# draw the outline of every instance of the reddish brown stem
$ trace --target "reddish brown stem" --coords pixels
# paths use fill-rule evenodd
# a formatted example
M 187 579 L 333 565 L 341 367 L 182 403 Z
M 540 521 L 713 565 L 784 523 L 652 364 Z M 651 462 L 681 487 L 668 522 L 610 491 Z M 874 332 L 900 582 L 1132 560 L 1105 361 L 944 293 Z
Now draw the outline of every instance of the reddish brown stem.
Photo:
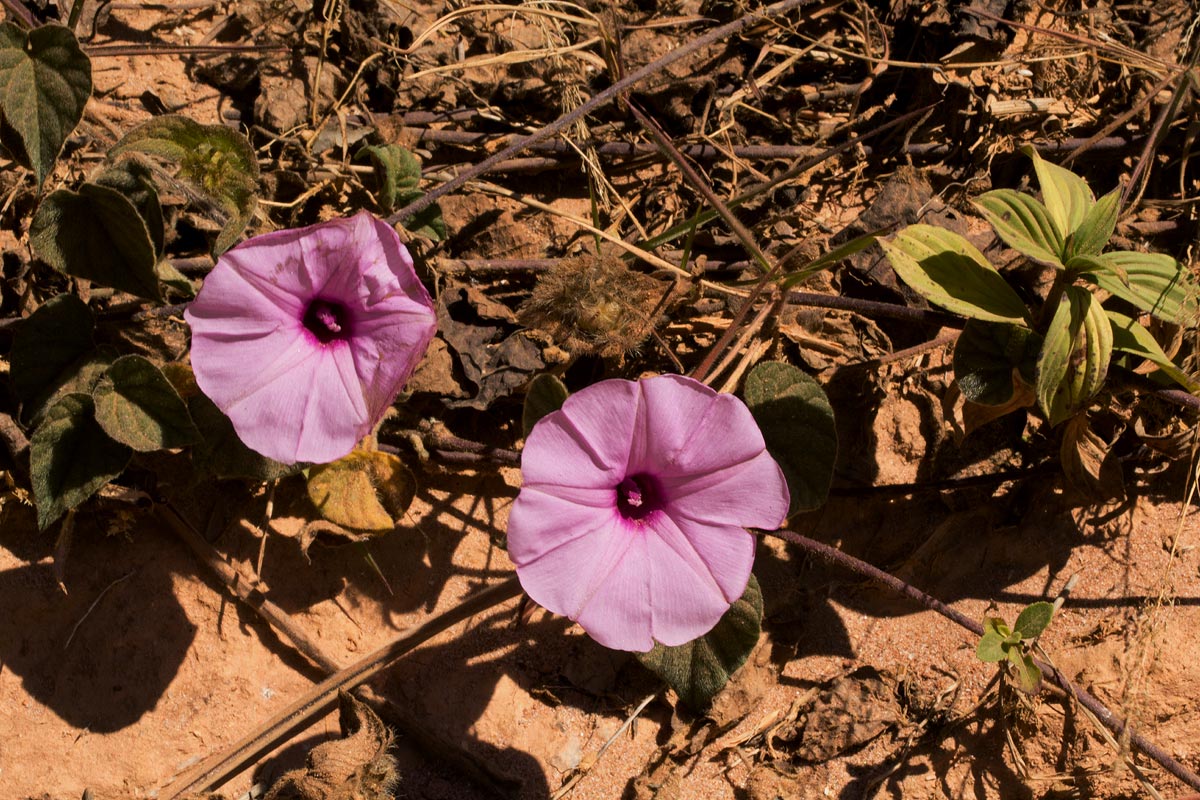
M 778 530 L 770 533 L 829 561 L 882 584 L 953 621 L 977 636 L 983 636 L 983 626 L 937 599 L 902 580 L 838 549 L 789 530 Z M 1101 723 L 1119 737 L 1126 737 L 1132 747 L 1141 751 L 1178 779 L 1194 789 L 1200 789 L 1200 777 L 1134 730 L 1127 721 L 1118 717 L 1100 701 L 1085 690 L 1075 686 L 1060 672 L 1047 663 L 1034 659 L 1044 676 L 1054 681 L 1076 700 L 1094 714 Z

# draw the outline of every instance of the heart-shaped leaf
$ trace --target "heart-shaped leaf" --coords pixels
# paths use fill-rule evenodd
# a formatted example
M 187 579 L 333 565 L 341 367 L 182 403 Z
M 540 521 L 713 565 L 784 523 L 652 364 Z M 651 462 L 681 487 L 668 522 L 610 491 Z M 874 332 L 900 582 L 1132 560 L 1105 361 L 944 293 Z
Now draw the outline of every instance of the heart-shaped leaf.
M 39 187 L 50 172 L 67 138 L 79 122 L 92 89 L 90 60 L 82 51 L 74 35 L 68 28 L 58 25 L 44 25 L 27 32 L 14 23 L 0 23 L 0 112 L 20 139 L 26 157 L 37 178 Z
M 408 150 L 396 144 L 363 146 L 355 155 L 354 160 L 360 163 L 369 160 L 375 169 L 376 189 L 376 198 L 382 211 L 387 214 L 402 204 L 401 198 L 417 187 L 420 181 L 422 173 L 420 161 Z
M 537 422 L 546 415 L 560 409 L 569 394 L 564 382 L 556 376 L 548 373 L 542 373 L 535 377 L 531 382 L 525 396 L 522 419 L 524 435 L 528 436 Z
M 258 162 L 253 148 L 243 134 L 222 125 L 202 125 L 182 115 L 166 115 L 151 119 L 128 133 L 109 152 L 110 159 L 131 152 L 147 153 L 174 161 L 180 165 L 179 177 L 216 202 L 228 215 L 228 219 L 216 241 L 215 252 L 220 253 L 232 245 L 253 216 L 257 203 Z
M 781 466 L 791 494 L 790 513 L 819 508 L 827 498 L 832 478 L 838 444 L 833 410 L 820 384 L 796 367 L 782 362 L 765 362 L 755 367 L 746 379 L 744 398 L 761 430 L 769 453 Z
M 964 237 L 944 229 L 926 225 L 912 225 L 899 233 L 892 241 L 879 240 L 894 269 L 904 282 L 930 302 L 948 310 L 969 317 L 996 322 L 1025 323 L 1027 315 L 1025 304 L 994 267 Z
M 1045 207 L 1034 198 L 1026 194 L 1007 189 L 1002 189 L 985 193 L 972 202 L 981 212 L 1004 242 L 1028 257 L 1040 262 L 1062 268 L 1064 264 L 1062 255 L 1064 248 L 1064 237 L 1051 219 Z
M 381 452 L 354 451 L 337 461 L 313 467 L 309 474 L 307 486 L 309 498 L 324 518 L 338 525 L 361 531 L 389 531 L 395 527 L 396 520 L 403 516 L 415 496 L 415 479 L 397 456 Z
M 30 439 L 31 481 L 38 512 L 38 527 L 45 529 L 68 510 L 76 507 L 124 470 L 131 456 L 130 449 L 107 436 L 95 419 L 92 398 L 86 394 L 74 393 L 65 396 L 49 409 Z
M 156 257 L 153 243 L 144 221 L 130 200 L 113 188 L 85 182 L 78 192 L 60 189 L 45 197 L 31 222 L 30 241 L 36 254 L 57 271 L 154 300 L 161 300 L 155 268 Z
M 955 344 L 953 359 L 955 377 L 963 396 L 972 403 L 990 406 L 1004 406 L 1012 400 L 1015 391 L 1014 370 L 1031 386 L 1035 381 L 1037 361 L 1043 338 L 1025 326 L 969 320 Z
M 63 294 L 48 300 L 23 321 L 14 337 L 10 357 L 12 386 L 18 397 L 27 403 L 46 396 L 64 381 L 66 371 L 95 349 L 93 334 L 94 322 L 90 309 L 74 294 Z
M 1104 382 L 1111 357 L 1113 337 L 1112 327 L 1101 305 L 1088 290 L 1080 286 L 1067 286 L 1047 332 L 1039 361 L 1036 387 L 1040 406 L 1052 425 L 1057 425 L 1082 409 Z
M 146 226 L 154 247 L 156 256 L 162 256 L 164 245 L 164 218 L 152 172 L 146 164 L 134 158 L 126 158 L 103 169 L 93 176 L 91 182 L 117 191 L 127 198 L 135 207 Z
M 1054 611 L 1053 603 L 1044 601 L 1037 601 L 1027 606 L 1019 615 L 1012 630 L 1019 635 L 1021 639 L 1032 639 L 1041 635 L 1051 622 Z
M 159 369 L 147 359 L 135 354 L 119 358 L 111 364 L 93 392 L 97 422 L 111 438 L 140 452 L 177 448 L 200 441 L 200 434 L 193 422 L 182 399 Z
M 710 632 L 686 644 L 672 647 L 657 644 L 650 652 L 636 655 L 642 663 L 671 686 L 688 706 L 697 710 L 706 708 L 736 670 L 743 665 L 758 641 L 763 613 L 762 598 L 757 580 L 752 573 L 743 596 L 735 602 Z

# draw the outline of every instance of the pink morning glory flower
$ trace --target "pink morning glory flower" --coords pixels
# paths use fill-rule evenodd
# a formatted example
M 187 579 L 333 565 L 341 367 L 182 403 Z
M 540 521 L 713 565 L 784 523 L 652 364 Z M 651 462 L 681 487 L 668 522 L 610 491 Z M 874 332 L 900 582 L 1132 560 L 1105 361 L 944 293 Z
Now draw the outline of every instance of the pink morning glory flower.
M 786 517 L 790 497 L 781 469 L 766 450 L 764 440 L 748 408 L 739 399 L 682 376 L 664 375 L 639 381 L 605 380 L 572 395 L 559 410 L 541 418 L 529 435 L 522 456 L 523 487 L 511 510 L 508 525 L 509 552 L 524 590 L 539 605 L 577 621 L 591 637 L 609 648 L 645 652 L 657 641 L 669 646 L 686 643 L 708 632 L 745 590 L 754 560 L 755 539 L 744 527 L 776 528 Z
M 363 211 L 353 217 L 254 237 L 224 253 L 184 315 L 192 331 L 191 361 L 199 388 L 230 418 L 239 437 L 249 447 L 280 462 L 329 462 L 347 454 L 377 424 L 415 368 L 435 332 L 436 318 L 430 296 L 416 276 L 411 257 L 392 228 Z

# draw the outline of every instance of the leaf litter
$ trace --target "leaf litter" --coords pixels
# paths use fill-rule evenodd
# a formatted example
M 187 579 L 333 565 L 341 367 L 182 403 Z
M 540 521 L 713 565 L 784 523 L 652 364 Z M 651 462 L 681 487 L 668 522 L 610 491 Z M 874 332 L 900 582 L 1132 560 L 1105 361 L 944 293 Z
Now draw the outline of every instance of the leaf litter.
M 773 543 L 762 542 L 757 570 L 768 609 L 760 648 L 706 715 L 696 715 L 630 662 L 587 675 L 564 665 L 605 661 L 604 651 L 561 620 L 537 613 L 522 627 L 509 611 L 488 614 L 399 664 L 386 687 L 412 705 L 394 752 L 403 791 L 418 797 L 545 796 L 594 756 L 570 797 L 1126 796 L 1169 780 L 1144 760 L 1110 744 L 1057 694 L 1023 697 L 973 658 L 973 644 L 936 617 Z M 951 354 L 943 347 L 865 371 L 858 363 L 936 339 L 940 328 L 846 311 L 814 320 L 792 307 L 767 354 L 807 366 L 830 391 L 843 445 L 830 503 L 794 519 L 793 527 L 886 566 L 980 620 L 994 600 L 1008 613 L 1080 579 L 1042 644 L 1058 666 L 1196 768 L 1195 712 L 1177 701 L 1200 694 L 1194 600 L 1200 586 L 1183 466 L 1127 444 L 1117 486 L 1110 445 L 1137 430 L 1179 431 L 1171 412 L 1119 405 L 1104 427 L 1078 430 L 1062 459 L 1073 487 L 1022 476 L 990 485 L 937 485 L 938 481 L 1028 469 L 1047 450 L 1037 431 L 988 423 L 955 442 L 941 406 Z M 822 144 L 939 95 L 943 104 L 905 132 L 861 145 L 773 188 L 741 212 L 774 256 L 808 239 L 834 242 L 852 220 L 870 231 L 896 219 L 962 226 L 968 198 L 1018 177 L 1009 140 L 1044 142 L 1057 159 L 1103 131 L 1077 158 L 1103 192 L 1113 187 L 1112 163 L 1129 178 L 1166 99 L 1147 90 L 1178 73 L 1192 34 L 1146 3 L 1083 18 L 1038 8 L 999 24 L 975 4 L 954 13 L 902 2 L 886 9 L 829 2 L 697 52 L 638 91 L 670 134 L 710 144 L 723 158 L 699 163 L 723 198 L 786 171 L 786 158 L 736 155 L 736 148 Z M 685 3 L 648 16 L 623 4 L 612 17 L 576 5 L 456 9 L 438 3 L 232 3 L 224 15 L 186 3 L 114 8 L 95 20 L 94 46 L 129 44 L 130 32 L 169 44 L 255 43 L 292 49 L 208 56 L 111 56 L 94 60 L 96 91 L 66 162 L 83 173 L 118 138 L 166 107 L 208 125 L 260 125 L 266 206 L 276 223 L 310 223 L 374 202 L 395 203 L 356 156 L 361 128 L 415 147 L 427 178 L 442 179 L 595 92 L 602 70 L 632 70 L 694 37 L 704 19 L 728 21 L 746 10 L 738 3 Z M 11 488 L 1 496 L 4 624 L 0 696 L 4 728 L 23 732 L 4 746 L 0 783 L 11 796 L 135 796 L 242 734 L 320 677 L 258 621 L 224 602 L 186 553 L 110 499 L 77 519 L 60 595 L 33 509 Z M 548 211 L 470 191 L 446 198 L 447 238 L 414 240 L 439 289 L 441 374 L 414 391 L 411 414 L 445 415 L 453 433 L 505 449 L 521 439 L 518 399 L 531 376 L 553 366 L 574 389 L 619 358 L 647 370 L 671 370 L 666 350 L 691 360 L 724 330 L 737 303 L 636 272 L 611 272 L 618 293 L 559 313 L 520 259 L 554 258 L 568 293 L 583 270 L 566 267 L 615 259 L 565 218 L 597 218 L 640 242 L 687 220 L 696 203 L 676 172 L 642 152 L 624 157 L 598 145 L 627 142 L 638 130 L 612 105 L 568 131 L 561 151 L 526 153 L 491 176 L 519 196 L 538 197 Z M 346 662 L 512 569 L 498 543 L 519 480 L 510 469 L 449 467 L 430 459 L 397 529 L 369 546 L 395 593 L 390 595 L 354 547 L 313 549 L 310 566 L 297 539 L 269 539 L 261 573 L 256 569 L 265 499 L 232 482 L 218 484 L 210 539 L 283 608 Z M 343 769 L 330 770 L 337 720 L 326 718 L 224 788 L 227 797 L 273 782 L 272 797 L 341 797 L 351 772 L 381 774 L 389 735 L 365 712 L 351 711 L 368 746 Z M 1153 199 L 1117 228 L 1137 245 L 1170 249 L 1194 227 L 1195 173 L 1162 159 L 1143 166 L 1138 190 Z M 182 186 L 162 199 L 169 255 L 197 256 L 196 237 L 264 223 L 232 194 L 207 207 Z M 907 294 L 871 249 L 812 291 L 870 301 L 897 301 Z M 690 252 L 694 274 L 737 284 L 757 277 L 749 266 L 709 274 L 704 263 L 733 264 L 745 256 L 724 229 L 704 226 L 670 244 Z M 8 189 L 6 229 L 32 208 L 29 181 Z M 502 268 L 461 282 L 439 267 L 451 259 Z M 992 257 L 1003 247 L 970 222 L 958 229 Z M 4 311 L 13 314 L 30 287 L 15 292 L 6 255 Z M 217 474 L 267 476 L 262 465 L 212 465 Z M 598 757 L 597 753 L 647 695 L 658 693 Z M 453 141 L 463 131 L 496 137 L 482 148 Z M 843 410 L 870 404 L 868 423 Z M 605 293 L 604 275 L 578 289 Z M 316 518 L 300 497 L 288 509 Z

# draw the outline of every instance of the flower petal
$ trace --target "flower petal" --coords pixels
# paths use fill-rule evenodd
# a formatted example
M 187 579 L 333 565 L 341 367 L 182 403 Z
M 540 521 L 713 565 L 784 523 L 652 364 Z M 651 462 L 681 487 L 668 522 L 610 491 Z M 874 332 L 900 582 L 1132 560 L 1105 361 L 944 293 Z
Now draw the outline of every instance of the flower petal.
M 713 585 L 719 592 L 726 608 L 744 593 L 754 561 L 756 545 L 755 537 L 740 526 L 697 521 L 684 517 L 673 517 L 663 513 L 655 526 L 662 543 L 672 549 L 677 560 L 699 576 L 694 582 L 696 586 Z M 655 608 L 659 607 L 656 595 Z M 665 642 L 657 633 L 656 638 Z
M 562 408 L 540 420 L 528 437 L 522 459 L 523 479 L 526 485 L 555 485 L 592 488 L 614 488 L 625 477 L 638 410 L 639 399 L 637 383 L 608 379 L 568 398 Z
M 573 617 L 594 640 L 607 647 L 645 653 L 653 648 L 652 623 L 653 607 L 651 589 L 652 563 L 647 551 L 647 538 L 643 533 L 629 531 L 624 523 L 617 523 L 612 536 L 615 541 L 609 550 L 602 552 L 593 551 L 596 566 L 591 569 L 587 586 L 591 590 L 579 612 Z
M 640 381 L 641 403 L 637 437 L 633 441 L 630 472 L 650 471 L 661 478 L 706 474 L 751 460 L 765 450 L 765 443 L 753 416 L 743 402 L 732 395 L 720 393 L 687 376 L 664 375 Z
M 669 646 L 684 644 L 708 632 L 720 619 L 732 602 L 717 582 L 717 574 L 722 573 L 721 582 L 732 588 L 740 583 L 733 600 L 744 591 L 753 561 L 753 541 L 749 542 L 748 558 L 736 552 L 739 544 L 745 553 L 744 542 L 732 537 L 735 545 L 723 551 L 716 547 L 707 548 L 711 554 L 716 554 L 715 567 L 709 565 L 691 541 L 667 515 L 659 514 L 651 527 L 653 531 L 646 534 L 647 551 L 646 556 L 650 569 L 650 602 L 653 638 Z M 741 534 L 741 539 L 749 538 L 749 534 L 742 530 L 731 532 Z M 719 537 L 732 533 L 727 529 L 717 531 Z
M 751 459 L 705 474 L 679 476 L 663 479 L 663 494 L 667 499 L 665 510 L 674 519 L 686 518 L 703 523 L 775 529 L 786 519 L 790 497 L 782 470 L 765 449 Z
M 614 491 L 602 489 L 567 489 L 565 498 L 562 491 L 551 492 L 533 487 L 526 487 L 521 492 L 510 510 L 508 524 L 508 553 L 518 570 L 559 546 L 611 524 L 616 515 L 615 508 Z

